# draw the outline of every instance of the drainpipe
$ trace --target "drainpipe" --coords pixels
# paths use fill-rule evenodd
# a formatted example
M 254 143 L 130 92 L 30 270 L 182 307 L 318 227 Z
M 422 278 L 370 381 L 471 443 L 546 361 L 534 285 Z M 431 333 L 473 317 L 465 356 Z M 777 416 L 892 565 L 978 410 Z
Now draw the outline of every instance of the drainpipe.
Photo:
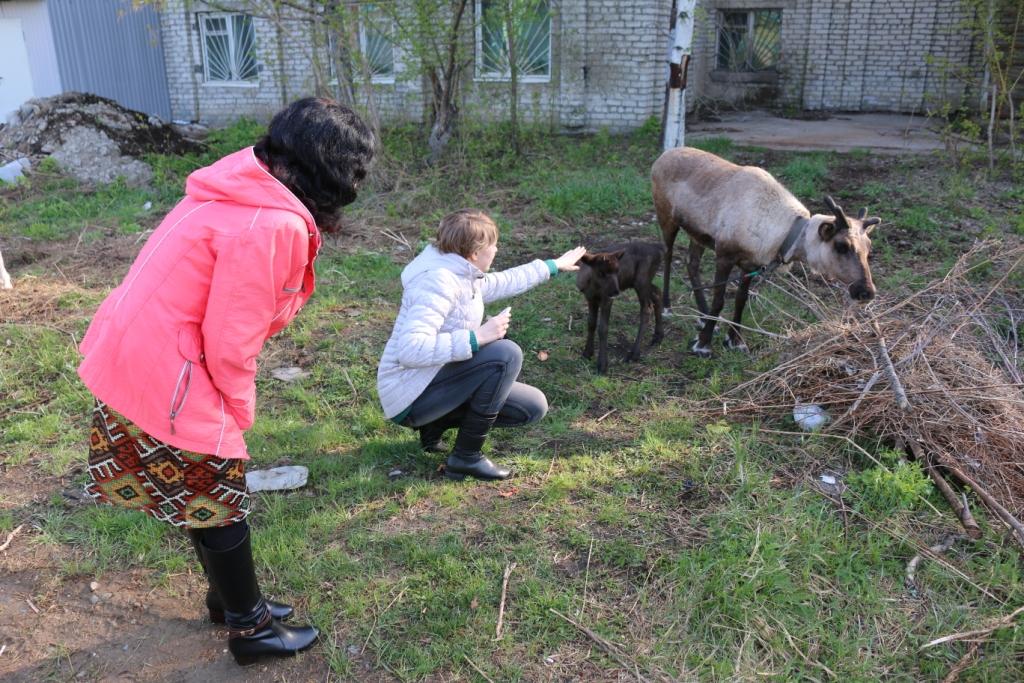
M 666 113 L 663 140 L 663 151 L 684 145 L 685 125 L 685 95 L 688 67 L 691 55 L 694 24 L 694 15 L 696 0 L 679 0 L 673 3 L 672 25 L 673 29 L 669 50 L 669 76 L 667 92 Z

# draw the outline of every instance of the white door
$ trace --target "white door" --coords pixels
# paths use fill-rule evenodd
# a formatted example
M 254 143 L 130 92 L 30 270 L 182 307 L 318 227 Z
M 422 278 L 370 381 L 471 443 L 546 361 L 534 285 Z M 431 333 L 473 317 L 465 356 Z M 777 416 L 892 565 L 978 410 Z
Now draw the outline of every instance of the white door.
M 6 121 L 7 116 L 33 96 L 33 89 L 31 75 L 21 19 L 0 18 L 0 122 Z

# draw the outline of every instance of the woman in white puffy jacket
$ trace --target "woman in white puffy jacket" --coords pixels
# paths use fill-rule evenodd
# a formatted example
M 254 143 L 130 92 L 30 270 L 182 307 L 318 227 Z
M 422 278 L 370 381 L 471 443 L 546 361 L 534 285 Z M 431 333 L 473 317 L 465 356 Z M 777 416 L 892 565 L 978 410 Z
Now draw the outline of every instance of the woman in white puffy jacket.
M 516 426 L 538 421 L 548 410 L 545 395 L 536 388 L 516 381 L 522 366 L 523 352 L 514 342 L 504 339 L 511 318 L 509 308 L 483 322 L 484 304 L 523 293 L 561 271 L 574 271 L 586 248 L 576 247 L 555 260 L 536 260 L 502 272 L 487 273 L 497 252 L 498 228 L 484 212 L 466 209 L 447 215 L 440 223 L 436 246 L 428 246 L 401 273 L 404 290 L 400 310 L 378 368 L 378 392 L 385 415 L 398 424 L 419 430 L 423 449 L 437 453 L 446 450 L 441 440 L 445 429 L 458 426 L 459 431 L 445 466 L 446 477 L 459 480 L 469 476 L 484 480 L 506 479 L 511 471 L 492 462 L 480 452 L 491 426 Z

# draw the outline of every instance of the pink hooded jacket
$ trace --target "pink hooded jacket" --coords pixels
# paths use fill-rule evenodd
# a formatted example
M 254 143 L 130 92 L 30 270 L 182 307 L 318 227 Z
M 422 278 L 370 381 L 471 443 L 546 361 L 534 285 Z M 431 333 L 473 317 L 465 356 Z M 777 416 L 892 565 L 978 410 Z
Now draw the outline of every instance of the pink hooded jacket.
M 84 357 L 77 373 L 95 396 L 152 436 L 180 449 L 232 459 L 249 459 L 243 435 L 254 421 L 256 359 L 266 339 L 287 325 L 314 291 L 314 261 L 322 240 L 309 210 L 270 173 L 249 147 L 189 175 L 185 198 L 169 213 L 144 246 L 122 283 L 101 304 L 79 348 Z

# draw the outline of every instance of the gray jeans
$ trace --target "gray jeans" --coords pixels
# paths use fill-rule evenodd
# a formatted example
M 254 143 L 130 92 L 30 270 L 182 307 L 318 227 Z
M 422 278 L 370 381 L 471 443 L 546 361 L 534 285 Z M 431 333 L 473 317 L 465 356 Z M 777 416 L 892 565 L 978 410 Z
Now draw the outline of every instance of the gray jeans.
M 547 413 L 547 399 L 540 390 L 532 386 L 516 381 L 522 367 L 523 355 L 521 348 L 510 340 L 502 339 L 484 346 L 470 359 L 446 364 L 412 405 L 409 413 L 402 423 L 406 427 L 417 428 L 440 418 L 464 404 L 476 412 L 487 415 L 498 413 L 495 427 L 512 427 L 531 423 L 541 419 Z

